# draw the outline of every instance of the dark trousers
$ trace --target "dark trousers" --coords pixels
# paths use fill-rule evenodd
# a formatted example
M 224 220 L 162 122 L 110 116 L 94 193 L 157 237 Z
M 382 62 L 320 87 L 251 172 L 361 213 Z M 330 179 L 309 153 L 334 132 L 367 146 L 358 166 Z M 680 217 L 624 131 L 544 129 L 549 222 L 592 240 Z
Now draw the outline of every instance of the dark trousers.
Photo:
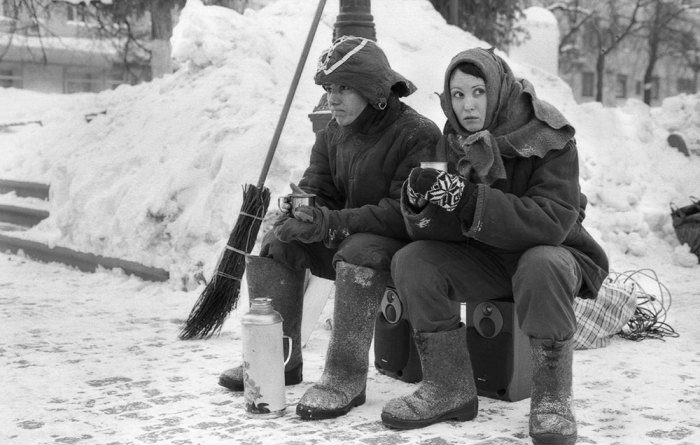
M 341 261 L 351 264 L 370 268 L 378 270 L 389 271 L 393 255 L 406 244 L 406 242 L 367 233 L 359 233 L 351 235 L 342 242 L 337 249 L 330 249 L 321 243 L 306 244 L 298 242 L 284 243 L 275 238 L 271 231 L 266 234 L 261 251 L 261 256 L 270 257 L 293 270 L 302 270 L 309 269 L 313 275 L 335 281 L 335 263 Z
M 562 340 L 570 338 L 576 330 L 576 321 L 573 308 L 573 300 L 581 287 L 582 277 L 581 271 L 572 254 L 566 248 L 549 246 L 537 246 L 520 254 L 496 252 L 485 247 L 467 244 L 425 240 L 413 242 L 399 250 L 394 256 L 391 267 L 392 277 L 400 297 L 405 305 L 409 320 L 414 330 L 424 332 L 434 332 L 455 329 L 460 321 L 459 302 L 512 298 L 514 302 L 519 325 L 524 334 L 532 338 Z

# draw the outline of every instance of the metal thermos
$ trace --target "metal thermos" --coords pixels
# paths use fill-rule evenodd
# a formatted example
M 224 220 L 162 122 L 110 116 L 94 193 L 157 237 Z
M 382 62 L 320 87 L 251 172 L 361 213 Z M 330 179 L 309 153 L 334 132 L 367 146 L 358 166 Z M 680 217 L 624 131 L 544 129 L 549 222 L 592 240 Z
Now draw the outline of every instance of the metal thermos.
M 283 416 L 286 408 L 284 374 L 284 367 L 291 356 L 292 345 L 291 338 L 283 335 L 282 325 L 283 320 L 280 314 L 273 309 L 271 298 L 256 298 L 251 300 L 250 311 L 242 317 L 243 358 L 244 374 L 244 396 L 246 411 L 250 416 L 261 417 L 276 417 Z M 289 342 L 288 355 L 285 361 L 283 347 L 283 338 Z

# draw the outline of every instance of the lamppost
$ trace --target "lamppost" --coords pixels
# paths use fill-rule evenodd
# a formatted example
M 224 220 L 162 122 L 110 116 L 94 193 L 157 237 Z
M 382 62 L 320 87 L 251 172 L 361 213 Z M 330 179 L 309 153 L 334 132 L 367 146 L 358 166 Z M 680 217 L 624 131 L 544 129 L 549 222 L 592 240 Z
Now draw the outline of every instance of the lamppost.
M 344 35 L 351 35 L 365 38 L 376 41 L 376 36 L 375 27 L 371 13 L 371 0 L 340 0 L 339 10 L 339 14 L 334 25 L 334 40 Z
M 351 35 L 365 38 L 376 41 L 376 36 L 375 27 L 371 13 L 371 0 L 340 0 L 339 7 L 339 12 L 334 25 L 333 40 L 345 35 Z M 314 132 L 324 128 L 331 118 L 331 114 L 328 109 L 326 95 L 324 94 L 317 105 L 312 112 L 308 115 L 312 123 L 312 128 Z

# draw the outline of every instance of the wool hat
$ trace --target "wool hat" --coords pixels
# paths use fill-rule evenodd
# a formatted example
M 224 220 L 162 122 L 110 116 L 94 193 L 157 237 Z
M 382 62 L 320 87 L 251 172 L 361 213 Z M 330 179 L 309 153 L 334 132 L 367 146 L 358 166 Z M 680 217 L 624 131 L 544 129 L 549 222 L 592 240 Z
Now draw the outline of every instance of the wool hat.
M 399 97 L 404 97 L 413 93 L 416 89 L 412 82 L 392 69 L 385 54 L 373 40 L 352 36 L 343 36 L 334 41 L 330 48 L 323 52 L 319 60 L 314 80 L 317 85 L 332 84 L 346 85 L 356 90 L 376 109 L 382 110 L 386 107 L 389 97 L 392 92 Z

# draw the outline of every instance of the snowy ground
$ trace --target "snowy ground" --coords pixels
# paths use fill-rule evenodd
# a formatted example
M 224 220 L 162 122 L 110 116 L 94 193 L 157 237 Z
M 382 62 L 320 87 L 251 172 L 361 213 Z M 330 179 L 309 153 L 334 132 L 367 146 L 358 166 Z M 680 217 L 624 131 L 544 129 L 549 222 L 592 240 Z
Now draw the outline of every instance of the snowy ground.
M 382 405 L 392 397 L 411 391 L 412 385 L 396 381 L 370 370 L 367 403 L 339 419 L 316 422 L 301 421 L 294 413 L 294 405 L 307 387 L 320 376 L 329 333 L 324 327 L 333 307 L 328 303 L 305 349 L 305 378 L 303 384 L 287 388 L 288 414 L 273 420 L 251 419 L 245 415 L 242 396 L 227 391 L 217 385 L 218 373 L 236 362 L 241 350 L 235 328 L 237 312 L 230 318 L 221 336 L 208 340 L 178 341 L 177 332 L 192 303 L 193 294 L 171 289 L 167 284 L 152 284 L 109 271 L 87 274 L 60 265 L 35 263 L 18 256 L 0 254 L 0 365 L 4 386 L 0 415 L 0 443 L 17 444 L 219 444 L 515 444 L 528 443 L 527 430 L 529 399 L 514 403 L 481 398 L 478 418 L 468 423 L 445 423 L 414 431 L 398 432 L 384 428 L 379 419 Z M 674 300 L 667 320 L 681 335 L 677 338 L 632 342 L 615 337 L 607 348 L 574 352 L 574 392 L 581 444 L 700 444 L 700 421 L 696 415 L 700 406 L 700 327 L 696 321 L 700 308 L 697 271 L 689 270 L 667 284 Z

